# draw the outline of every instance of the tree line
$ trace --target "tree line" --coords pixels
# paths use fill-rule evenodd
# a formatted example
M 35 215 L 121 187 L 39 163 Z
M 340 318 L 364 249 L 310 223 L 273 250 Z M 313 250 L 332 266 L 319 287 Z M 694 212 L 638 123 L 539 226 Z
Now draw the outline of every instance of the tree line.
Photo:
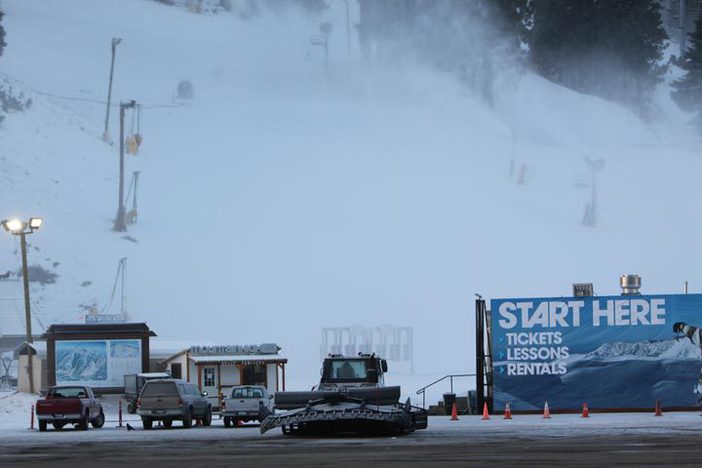
M 673 99 L 686 110 L 702 113 L 702 27 L 699 18 L 689 38 L 686 53 L 670 63 L 664 59 L 664 52 L 669 40 L 663 21 L 663 14 L 671 12 L 673 0 L 386 0 L 358 0 L 361 14 L 359 29 L 362 50 L 366 56 L 379 55 L 381 60 L 392 60 L 398 49 L 409 43 L 419 58 L 443 69 L 455 72 L 470 85 L 489 103 L 492 99 L 492 88 L 500 73 L 508 69 L 507 63 L 518 63 L 551 81 L 580 92 L 592 94 L 635 108 L 644 118 L 652 116 L 652 94 L 672 63 L 683 68 L 683 77 L 673 83 Z

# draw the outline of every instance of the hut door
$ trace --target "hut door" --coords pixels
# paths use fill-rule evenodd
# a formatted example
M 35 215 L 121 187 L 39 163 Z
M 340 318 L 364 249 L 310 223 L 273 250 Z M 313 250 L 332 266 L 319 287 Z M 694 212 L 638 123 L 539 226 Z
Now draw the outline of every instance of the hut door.
M 203 367 L 203 375 L 202 390 L 207 392 L 211 396 L 218 396 L 218 385 L 217 378 L 216 367 L 213 366 L 209 367 Z

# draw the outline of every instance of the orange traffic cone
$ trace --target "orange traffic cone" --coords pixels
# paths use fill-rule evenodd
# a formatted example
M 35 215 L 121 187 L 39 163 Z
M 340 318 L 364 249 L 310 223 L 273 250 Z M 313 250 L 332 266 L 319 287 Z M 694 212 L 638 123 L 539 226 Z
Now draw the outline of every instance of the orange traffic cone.
M 458 420 L 456 403 L 454 402 L 452 406 L 451 416 L 450 420 L 453 421 L 454 421 Z
M 487 403 L 484 403 L 483 413 L 482 420 L 488 420 L 490 419 L 488 411 Z
M 583 403 L 582 412 L 582 418 L 589 418 L 589 409 L 587 403 Z
M 662 416 L 662 411 L 660 399 L 657 399 L 656 401 L 655 412 L 655 416 Z
M 512 419 L 511 411 L 509 403 L 507 403 L 505 408 L 504 419 Z
M 551 418 L 548 402 L 546 401 L 544 407 L 543 419 L 549 419 Z

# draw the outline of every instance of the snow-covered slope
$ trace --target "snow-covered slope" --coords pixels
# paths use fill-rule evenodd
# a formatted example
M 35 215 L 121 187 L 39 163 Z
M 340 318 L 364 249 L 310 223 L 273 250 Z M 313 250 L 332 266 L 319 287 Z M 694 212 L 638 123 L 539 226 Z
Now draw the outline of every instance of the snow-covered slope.
M 616 292 L 618 275 L 629 271 L 642 274 L 645 292 L 674 292 L 688 279 L 693 289 L 702 282 L 696 245 L 700 234 L 700 159 L 694 139 L 661 121 L 647 127 L 622 107 L 561 88 L 528 73 L 498 95 L 495 111 L 485 107 L 452 78 L 408 63 L 396 68 L 367 65 L 346 57 L 342 2 L 323 17 L 333 23 L 330 77 L 324 75 L 319 50 L 307 45 L 321 18 L 270 14 L 249 22 L 227 14 L 199 15 L 146 0 L 3 1 L 8 44 L 0 68 L 36 101 L 29 111 L 9 116 L 0 133 L 1 217 L 42 215 L 46 226 L 31 237 L 31 261 L 58 273 L 56 284 L 32 288 L 45 321 L 76 321 L 92 303 L 101 308 L 108 301 L 118 259 L 128 256 L 127 307 L 133 319 L 146 321 L 161 337 L 238 343 L 279 342 L 290 359 L 291 378 L 305 385 L 317 376 L 320 327 L 388 323 L 414 325 L 416 369 L 440 374 L 471 369 L 473 292 L 489 297 L 568 294 L 571 281 L 594 281 L 598 293 Z M 136 242 L 109 231 L 116 209 L 117 148 L 101 142 L 104 101 L 109 67 L 109 42 L 119 36 L 113 99 L 143 102 L 143 146 L 138 157 L 128 157 L 127 172 L 142 171 L 139 193 L 139 221 L 128 233 Z M 599 226 L 594 229 L 579 225 L 590 193 L 574 185 L 587 179 L 583 155 L 606 160 L 599 182 Z M 195 99 L 183 106 L 171 100 L 178 81 L 185 77 L 195 84 Z M 0 235 L 0 264 L 17 266 L 16 240 Z M 516 173 L 524 166 L 527 183 L 519 186 L 509 174 L 514 133 Z M 117 112 L 112 111 L 111 134 L 117 135 Z
M 684 358 L 700 358 L 700 349 L 694 345 L 687 339 L 680 340 L 671 339 L 671 340 L 631 342 L 617 342 L 605 343 L 585 356 L 589 358 L 593 358 L 609 360 L 620 359 L 665 358 L 663 359 Z

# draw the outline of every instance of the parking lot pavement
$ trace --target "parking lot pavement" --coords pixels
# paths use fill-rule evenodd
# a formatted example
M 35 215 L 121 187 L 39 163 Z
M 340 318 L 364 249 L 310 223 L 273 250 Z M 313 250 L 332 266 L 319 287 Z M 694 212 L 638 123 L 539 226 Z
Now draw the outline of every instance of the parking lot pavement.
M 270 465 L 309 466 L 333 463 L 339 466 L 358 465 L 360 453 L 365 465 L 413 464 L 508 465 L 514 464 L 588 466 L 638 463 L 643 464 L 698 464 L 698 435 L 702 420 L 697 413 L 667 413 L 661 418 L 648 413 L 634 414 L 594 414 L 588 420 L 575 415 L 554 415 L 552 419 L 544 419 L 537 415 L 516 416 L 510 421 L 495 415 L 487 422 L 475 416 L 462 417 L 456 422 L 444 417 L 431 417 L 428 429 L 405 436 L 364 438 L 356 437 L 285 437 L 278 430 L 261 435 L 256 424 L 227 429 L 216 418 L 211 427 L 142 430 L 139 421 L 132 415 L 126 420 L 135 430 L 115 427 L 116 422 L 108 422 L 103 429 L 50 431 L 43 433 L 22 428 L 0 427 L 0 466 L 91 466 L 94 462 L 104 466 L 117 466 L 138 460 L 140 465 L 171 466 L 174 461 L 213 466 L 231 465 L 235 460 L 238 466 Z

